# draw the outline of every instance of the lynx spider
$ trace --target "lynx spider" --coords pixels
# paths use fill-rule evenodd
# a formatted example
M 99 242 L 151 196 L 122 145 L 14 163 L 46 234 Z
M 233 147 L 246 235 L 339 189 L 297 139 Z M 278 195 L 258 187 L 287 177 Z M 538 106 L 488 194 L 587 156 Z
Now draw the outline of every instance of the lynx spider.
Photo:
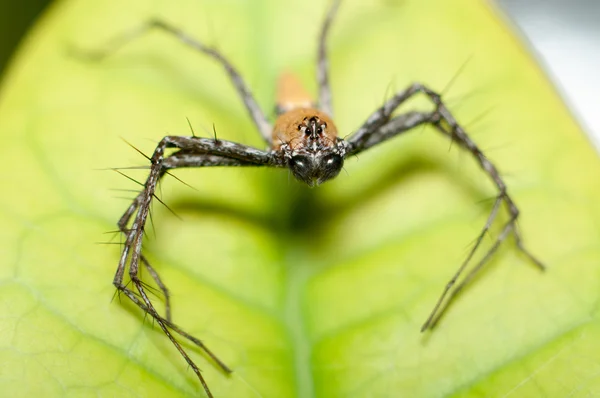
M 542 270 L 546 268 L 524 246 L 516 226 L 519 210 L 507 192 L 507 188 L 497 169 L 486 157 L 457 122 L 442 100 L 441 95 L 423 84 L 415 83 L 396 93 L 370 115 L 364 123 L 347 139 L 339 138 L 332 117 L 332 104 L 327 53 L 327 37 L 341 0 L 334 0 L 321 25 L 318 43 L 316 75 L 318 84 L 318 105 L 313 104 L 308 95 L 289 77 L 281 81 L 276 121 L 272 126 L 234 66 L 218 51 L 198 41 L 176 27 L 161 20 L 151 20 L 138 29 L 120 37 L 110 43 L 108 51 L 93 54 L 96 59 L 103 58 L 149 30 L 156 29 L 168 34 L 194 49 L 212 58 L 223 67 L 234 85 L 257 129 L 270 149 L 262 150 L 226 140 L 179 136 L 165 136 L 158 144 L 151 157 L 150 173 L 142 189 L 118 221 L 118 228 L 126 237 L 113 283 L 118 290 L 154 319 L 198 377 L 208 397 L 214 397 L 199 369 L 174 336 L 173 332 L 192 342 L 202 350 L 226 373 L 232 372 L 203 342 L 187 333 L 172 322 L 168 289 L 141 251 L 144 229 L 159 180 L 171 169 L 187 167 L 240 166 L 265 166 L 289 169 L 297 179 L 312 187 L 338 176 L 345 159 L 417 127 L 428 124 L 469 152 L 497 187 L 498 193 L 486 222 L 466 258 L 447 284 L 420 331 L 433 328 L 452 299 L 482 268 L 512 232 L 517 248 Z M 508 210 L 509 218 L 490 248 L 458 285 L 457 280 L 466 268 L 498 214 L 503 202 Z M 159 314 L 148 297 L 145 286 L 139 278 L 140 263 L 146 268 L 165 296 L 165 317 Z M 394 111 L 406 101 L 418 94 L 424 94 L 436 108 L 430 112 L 413 111 L 394 116 Z M 128 263 L 130 279 L 137 292 L 124 285 L 124 276 Z M 175 148 L 176 152 L 169 155 L 165 154 L 166 148 Z

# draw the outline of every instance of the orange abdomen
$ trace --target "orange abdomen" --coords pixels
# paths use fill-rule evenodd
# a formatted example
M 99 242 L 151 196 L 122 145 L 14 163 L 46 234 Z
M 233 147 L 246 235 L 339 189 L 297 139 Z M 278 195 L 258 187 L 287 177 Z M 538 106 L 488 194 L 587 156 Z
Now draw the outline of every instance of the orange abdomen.
M 324 146 L 332 146 L 336 142 L 337 134 L 337 130 L 332 120 L 328 115 L 314 107 L 312 100 L 309 95 L 294 76 L 288 73 L 284 73 L 280 78 L 278 84 L 277 106 L 279 110 L 283 112 L 276 120 L 274 126 L 272 136 L 272 147 L 276 150 L 280 148 L 282 144 L 287 143 L 293 148 L 307 145 L 307 140 L 312 139 L 318 139 Z M 310 136 L 307 128 L 311 122 L 318 125 L 320 133 L 317 138 Z

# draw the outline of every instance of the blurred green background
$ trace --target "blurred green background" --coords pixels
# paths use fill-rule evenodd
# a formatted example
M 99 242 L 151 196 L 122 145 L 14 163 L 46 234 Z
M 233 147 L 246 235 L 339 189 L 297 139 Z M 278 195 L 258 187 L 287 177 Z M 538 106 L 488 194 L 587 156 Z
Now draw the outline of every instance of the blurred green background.
M 30 26 L 34 23 L 36 19 L 51 2 L 50 0 L 21 0 L 17 1 L 9 0 L 0 0 L 0 75 L 3 73 L 13 52 L 17 47 L 22 37 Z

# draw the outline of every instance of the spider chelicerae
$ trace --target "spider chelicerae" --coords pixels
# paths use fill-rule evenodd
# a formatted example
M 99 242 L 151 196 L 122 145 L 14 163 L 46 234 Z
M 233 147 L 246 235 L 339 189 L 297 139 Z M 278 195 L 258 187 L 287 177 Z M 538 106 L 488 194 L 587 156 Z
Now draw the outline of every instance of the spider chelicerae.
M 235 67 L 218 51 L 189 36 L 175 26 L 160 20 L 149 21 L 140 28 L 117 38 L 106 51 L 94 54 L 94 58 L 103 58 L 131 40 L 151 29 L 157 29 L 170 35 L 196 50 L 212 58 L 221 65 L 229 76 L 256 127 L 270 149 L 264 150 L 225 140 L 180 136 L 166 136 L 158 144 L 150 158 L 150 171 L 143 188 L 118 221 L 118 228 L 126 237 L 113 283 L 117 289 L 145 312 L 152 316 L 198 377 L 207 395 L 213 396 L 199 369 L 173 335 L 177 334 L 192 342 L 209 355 L 224 372 L 231 373 L 231 369 L 225 364 L 198 339 L 178 327 L 171 319 L 169 293 L 161 278 L 142 253 L 142 240 L 151 205 L 159 180 L 172 169 L 188 167 L 241 166 L 265 166 L 288 169 L 299 180 L 313 187 L 336 177 L 342 169 L 345 159 L 422 125 L 429 125 L 470 153 L 497 187 L 498 193 L 486 222 L 466 258 L 444 288 L 441 295 L 421 328 L 422 332 L 433 327 L 450 301 L 481 269 L 510 234 L 514 236 L 517 248 L 542 270 L 545 266 L 524 248 L 516 226 L 519 210 L 507 191 L 507 187 L 496 168 L 469 137 L 450 112 L 437 92 L 420 83 L 414 83 L 405 89 L 396 93 L 372 113 L 362 125 L 347 139 L 340 138 L 332 118 L 333 114 L 326 43 L 330 27 L 342 0 L 336 0 L 329 9 L 320 28 L 316 70 L 318 86 L 318 103 L 314 104 L 308 96 L 291 77 L 287 76 L 280 81 L 276 120 L 272 126 Z M 509 218 L 485 255 L 470 269 L 461 282 L 457 283 L 499 213 L 503 203 L 508 211 Z M 140 266 L 145 267 L 165 296 L 165 316 L 160 315 L 147 295 L 145 285 L 139 278 Z M 425 95 L 434 104 L 434 110 L 429 112 L 413 111 L 397 115 L 393 114 L 399 106 L 417 94 Z M 134 291 L 123 282 L 127 266 Z M 170 147 L 176 150 L 170 154 L 165 153 Z

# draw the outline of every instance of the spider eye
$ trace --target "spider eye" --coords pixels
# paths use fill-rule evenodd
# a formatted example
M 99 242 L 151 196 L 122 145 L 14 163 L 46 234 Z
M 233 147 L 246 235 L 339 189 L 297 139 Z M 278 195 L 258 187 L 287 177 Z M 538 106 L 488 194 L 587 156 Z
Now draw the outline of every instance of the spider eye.
M 289 161 L 288 165 L 294 176 L 299 180 L 306 183 L 311 186 L 324 182 L 337 176 L 343 167 L 343 159 L 340 155 L 331 153 L 322 157 L 323 158 L 299 155 L 292 157 Z
M 322 158 L 320 165 L 320 182 L 323 182 L 337 176 L 341 170 L 343 166 L 343 159 L 340 155 L 336 154 L 330 154 Z
M 310 164 L 311 163 L 309 158 L 305 156 L 295 156 L 291 158 L 289 162 L 289 166 L 293 169 L 302 170 L 306 170 Z
M 307 156 L 298 155 L 292 157 L 289 161 L 288 165 L 293 174 L 295 178 L 307 184 L 312 186 L 314 183 L 313 178 L 314 180 L 314 166 L 312 160 Z
M 343 165 L 343 160 L 341 156 L 336 154 L 333 154 L 326 156 L 322 161 L 326 169 L 335 169 L 339 171 Z

